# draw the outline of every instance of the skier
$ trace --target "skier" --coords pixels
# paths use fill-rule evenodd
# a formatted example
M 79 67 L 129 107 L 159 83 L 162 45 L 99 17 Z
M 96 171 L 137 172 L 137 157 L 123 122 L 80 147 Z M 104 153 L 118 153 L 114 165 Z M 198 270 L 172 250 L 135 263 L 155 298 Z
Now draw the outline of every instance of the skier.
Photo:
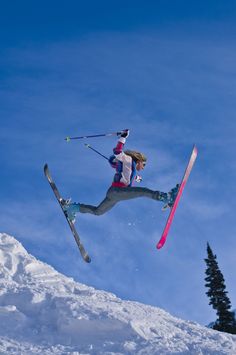
M 142 180 L 140 176 L 136 175 L 136 171 L 140 171 L 144 169 L 147 160 L 144 154 L 136 151 L 127 150 L 123 151 L 124 145 L 129 134 L 129 130 L 125 130 L 121 134 L 116 146 L 113 150 L 113 154 L 109 159 L 110 167 L 117 169 L 111 186 L 107 191 L 105 199 L 97 206 L 89 205 L 80 203 L 72 202 L 69 200 L 61 200 L 62 205 L 65 212 L 70 221 L 75 222 L 76 213 L 90 213 L 96 215 L 102 215 L 111 209 L 114 205 L 120 201 L 132 199 L 140 197 L 146 197 L 163 202 L 165 207 L 172 207 L 177 194 L 179 185 L 177 184 L 175 188 L 171 189 L 168 193 L 157 191 L 142 187 L 133 187 L 132 184 L 135 179 L 138 183 Z

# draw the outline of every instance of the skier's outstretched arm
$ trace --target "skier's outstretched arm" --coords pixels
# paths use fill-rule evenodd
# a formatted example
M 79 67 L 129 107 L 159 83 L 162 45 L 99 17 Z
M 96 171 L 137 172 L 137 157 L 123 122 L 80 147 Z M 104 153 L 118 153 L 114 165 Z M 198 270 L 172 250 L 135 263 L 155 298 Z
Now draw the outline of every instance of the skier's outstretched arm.
M 115 158 L 121 161 L 123 161 L 125 155 L 123 151 L 124 144 L 126 143 L 126 140 L 129 135 L 129 130 L 125 130 L 121 135 L 118 141 L 116 146 L 113 150 L 113 152 L 115 156 Z

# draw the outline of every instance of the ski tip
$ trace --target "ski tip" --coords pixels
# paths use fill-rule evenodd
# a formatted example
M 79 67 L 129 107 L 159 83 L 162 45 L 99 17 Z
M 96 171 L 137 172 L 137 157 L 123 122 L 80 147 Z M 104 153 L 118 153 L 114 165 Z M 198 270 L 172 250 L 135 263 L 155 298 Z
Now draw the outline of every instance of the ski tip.
M 45 173 L 48 169 L 48 165 L 47 162 L 44 166 L 44 171 Z
M 197 155 L 198 153 L 198 149 L 196 145 L 195 143 L 193 149 L 195 154 Z

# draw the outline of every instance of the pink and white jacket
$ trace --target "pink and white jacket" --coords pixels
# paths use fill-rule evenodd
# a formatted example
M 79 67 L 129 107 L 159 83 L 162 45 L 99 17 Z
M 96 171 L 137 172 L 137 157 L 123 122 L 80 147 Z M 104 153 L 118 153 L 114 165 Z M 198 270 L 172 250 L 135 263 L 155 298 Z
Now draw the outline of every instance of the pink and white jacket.
M 121 137 L 118 141 L 117 145 L 116 146 L 113 150 L 113 155 L 109 158 L 109 162 L 112 167 L 116 169 L 116 172 L 113 181 L 112 186 L 117 187 L 125 187 L 132 186 L 133 181 L 136 176 L 136 164 L 134 160 L 128 155 L 127 155 L 123 152 L 123 148 L 126 141 L 126 138 Z

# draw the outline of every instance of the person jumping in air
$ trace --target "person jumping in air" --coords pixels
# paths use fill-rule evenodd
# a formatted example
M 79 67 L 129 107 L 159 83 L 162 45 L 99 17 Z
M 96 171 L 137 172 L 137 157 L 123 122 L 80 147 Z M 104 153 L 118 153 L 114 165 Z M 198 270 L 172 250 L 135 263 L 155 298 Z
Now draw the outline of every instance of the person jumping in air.
M 105 213 L 114 207 L 118 202 L 132 199 L 140 197 L 147 197 L 164 203 L 164 208 L 173 206 L 178 190 L 179 185 L 177 184 L 175 188 L 171 189 L 168 193 L 156 191 L 143 187 L 136 187 L 132 185 L 134 181 L 140 182 L 142 178 L 135 173 L 143 170 L 146 164 L 147 160 L 144 154 L 136 151 L 129 150 L 123 151 L 124 145 L 129 134 L 129 130 L 121 131 L 121 135 L 116 146 L 113 150 L 113 155 L 109 158 L 109 162 L 112 168 L 117 169 L 111 186 L 107 191 L 105 199 L 97 206 L 73 202 L 66 200 L 61 201 L 63 205 L 64 210 L 71 221 L 75 222 L 76 213 L 88 213 L 99 216 Z

